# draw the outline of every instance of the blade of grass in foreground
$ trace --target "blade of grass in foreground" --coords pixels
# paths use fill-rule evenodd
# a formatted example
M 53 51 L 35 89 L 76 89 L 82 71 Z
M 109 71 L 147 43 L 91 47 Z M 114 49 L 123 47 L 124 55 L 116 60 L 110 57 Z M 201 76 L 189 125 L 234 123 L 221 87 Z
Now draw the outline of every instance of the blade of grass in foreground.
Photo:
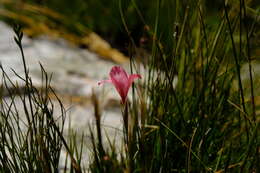
M 164 127 L 179 140 L 186 148 L 190 150 L 190 151 L 196 159 L 200 160 L 199 161 L 204 167 L 207 171 L 212 171 L 212 168 L 211 168 L 207 166 L 206 165 L 197 155 L 182 139 L 173 131 L 168 127 L 166 127 L 168 126 L 159 120 L 160 119 L 155 118 L 155 120 L 159 122 Z

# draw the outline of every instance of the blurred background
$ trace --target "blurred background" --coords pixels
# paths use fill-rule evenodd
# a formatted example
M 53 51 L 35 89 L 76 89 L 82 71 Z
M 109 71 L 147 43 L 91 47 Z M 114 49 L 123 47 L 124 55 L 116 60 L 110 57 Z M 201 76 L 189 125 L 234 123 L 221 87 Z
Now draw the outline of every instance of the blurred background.
M 15 22 L 22 25 L 26 34 L 31 38 L 41 35 L 47 35 L 56 38 L 62 38 L 82 48 L 89 47 L 95 50 L 91 44 L 96 44 L 91 42 L 99 41 L 91 33 L 97 34 L 100 39 L 105 41 L 113 47 L 120 51 L 126 56 L 129 54 L 128 48 L 130 39 L 133 39 L 135 45 L 139 48 L 148 48 L 144 50 L 149 51 L 149 40 L 151 44 L 151 37 L 155 24 L 155 20 L 157 15 L 156 11 L 158 4 L 158 0 L 144 1 L 122 0 L 113 0 L 109 1 L 105 0 L 75 0 L 72 2 L 69 0 L 1 0 L 1 4 L 0 19 L 12 26 Z M 185 1 L 181 3 L 174 1 L 165 0 L 160 3 L 160 14 L 158 17 L 158 33 L 160 33 L 160 39 L 164 42 L 170 43 L 174 37 L 169 37 L 169 33 L 174 33 L 182 21 L 184 16 L 180 12 L 185 10 L 187 6 L 196 6 L 196 1 Z M 202 1 L 199 3 L 203 4 L 203 13 L 208 32 L 215 29 L 221 20 L 220 13 L 223 8 L 223 1 L 214 0 L 212 1 Z M 248 23 L 255 21 L 257 26 L 259 26 L 259 2 L 256 0 L 247 0 Z M 256 31 L 253 37 L 254 47 L 259 46 L 259 31 Z M 238 2 L 231 0 L 227 2 L 230 9 L 238 6 Z M 99 54 L 112 58 L 104 52 L 100 51 Z M 120 55 L 117 61 L 123 61 L 124 55 L 121 59 Z M 172 45 L 168 44 L 168 49 L 171 49 Z M 234 9 L 234 15 L 237 13 Z M 102 41 L 100 44 L 102 48 Z M 91 36 L 93 36 L 93 41 Z

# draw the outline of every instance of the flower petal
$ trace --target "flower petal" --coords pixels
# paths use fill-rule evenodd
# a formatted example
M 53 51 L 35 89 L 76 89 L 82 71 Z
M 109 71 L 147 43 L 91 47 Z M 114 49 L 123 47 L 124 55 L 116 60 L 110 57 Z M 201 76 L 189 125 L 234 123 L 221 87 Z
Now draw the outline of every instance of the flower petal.
M 113 79 L 116 80 L 120 80 L 127 81 L 128 79 L 128 75 L 124 69 L 122 67 L 118 66 L 114 66 L 111 70 L 109 76 L 110 74 L 110 77 L 113 81 Z
M 128 76 L 124 69 L 122 67 L 118 66 L 115 66 L 111 69 L 110 73 L 110 77 L 112 81 L 112 82 L 117 90 L 119 94 L 121 97 L 123 103 L 125 102 L 130 85 L 129 87 L 129 85 Z
M 122 67 L 118 66 L 113 66 L 109 74 L 110 78 L 111 79 L 99 81 L 98 84 L 99 85 L 103 84 L 104 83 L 112 83 L 115 87 L 117 91 L 121 97 L 122 103 L 125 104 L 127 99 L 127 95 L 130 87 L 134 80 L 134 79 L 139 78 L 141 78 L 141 75 L 137 74 L 128 75 L 127 73 Z
M 131 74 L 129 77 L 128 81 L 130 86 L 131 86 L 131 85 L 135 78 L 136 79 L 138 78 L 141 79 L 141 75 L 137 74 Z
M 106 79 L 108 80 L 102 80 L 98 82 L 98 86 L 99 85 L 106 83 L 112 83 L 111 79 Z

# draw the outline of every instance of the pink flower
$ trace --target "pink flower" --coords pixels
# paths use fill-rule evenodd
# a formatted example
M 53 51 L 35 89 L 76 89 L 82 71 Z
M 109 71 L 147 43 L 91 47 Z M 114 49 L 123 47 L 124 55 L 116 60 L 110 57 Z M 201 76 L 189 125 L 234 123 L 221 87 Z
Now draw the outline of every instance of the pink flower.
M 141 75 L 137 74 L 133 74 L 129 75 L 127 73 L 122 67 L 118 66 L 113 66 L 109 74 L 110 78 L 111 79 L 105 80 L 101 80 L 103 81 L 98 82 L 98 85 L 105 83 L 112 83 L 115 87 L 117 91 L 121 97 L 123 105 L 124 104 L 125 104 L 127 97 L 127 96 L 129 89 L 136 78 L 141 78 Z

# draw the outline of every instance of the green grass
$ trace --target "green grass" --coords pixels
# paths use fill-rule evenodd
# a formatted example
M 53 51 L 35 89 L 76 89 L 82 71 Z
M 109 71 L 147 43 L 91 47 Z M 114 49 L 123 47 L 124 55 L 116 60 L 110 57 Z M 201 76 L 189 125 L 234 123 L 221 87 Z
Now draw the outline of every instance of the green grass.
M 180 1 L 171 2 L 157 0 L 153 9 L 154 15 L 154 23 L 150 25 L 146 34 L 151 43 L 146 46 L 151 55 L 145 65 L 149 72 L 145 82 L 142 86 L 136 87 L 139 93 L 129 107 L 128 117 L 133 121 L 128 121 L 128 126 L 133 128 L 125 131 L 126 139 L 125 163 L 127 172 L 257 172 L 259 168 L 259 120 L 255 103 L 255 98 L 260 93 L 255 93 L 251 64 L 252 64 L 251 44 L 250 40 L 257 31 L 257 25 L 254 20 L 247 17 L 247 7 L 243 1 L 233 4 L 220 4 L 215 21 L 212 25 L 211 18 L 203 1 L 199 2 L 191 1 L 184 2 Z M 129 55 L 135 55 L 137 46 L 131 35 L 131 26 L 125 14 L 124 7 L 120 6 L 121 17 L 126 31 L 130 37 Z M 245 98 L 245 89 L 241 78 L 240 69 L 243 64 L 248 65 L 250 86 L 245 86 L 250 89 L 249 93 L 250 97 Z M 136 12 L 143 18 L 142 12 L 132 0 Z M 173 82 L 178 76 L 178 85 L 174 87 Z M 132 56 L 131 67 L 137 60 Z M 94 164 L 98 162 L 95 158 Z M 101 156 L 99 162 L 102 163 Z M 103 170 L 96 167 L 101 172 Z
M 99 21 L 103 16 L 95 16 L 95 11 L 87 13 L 99 24 L 84 23 L 77 18 L 79 14 L 84 13 L 88 7 L 105 8 L 117 14 L 113 19 L 120 24 L 120 33 L 125 29 L 123 38 L 128 38 L 128 54 L 131 59 L 130 66 L 132 72 L 138 71 L 136 67 L 141 60 L 148 73 L 142 75 L 145 83 L 137 83 L 132 87 L 134 92 L 132 102 L 122 106 L 123 132 L 123 150 L 113 144 L 113 139 L 109 138 L 109 146 L 104 146 L 103 139 L 107 137 L 100 122 L 101 116 L 98 99 L 94 94 L 92 99 L 95 110 L 95 128 L 89 128 L 93 154 L 93 159 L 89 167 L 90 172 L 218 172 L 259 172 L 260 155 L 259 116 L 259 95 L 253 73 L 252 64 L 256 61 L 258 49 L 256 39 L 259 34 L 259 4 L 255 1 L 248 1 L 242 0 L 228 3 L 213 1 L 214 8 L 205 1 L 180 1 L 154 0 L 149 3 L 134 0 L 130 1 L 119 0 L 109 4 L 103 1 L 83 3 L 82 7 L 71 17 L 71 21 L 78 21 L 94 30 L 96 26 L 102 34 L 111 30 L 113 38 L 116 31 L 107 22 L 106 18 Z M 15 111 L 15 102 L 8 106 L 2 98 L 1 123 L 0 131 L 2 142 L 0 146 L 0 168 L 5 172 L 12 172 L 16 171 L 25 172 L 31 171 L 56 172 L 61 146 L 65 147 L 72 162 L 70 172 L 81 172 L 86 165 L 82 165 L 81 160 L 83 140 L 77 140 L 75 134 L 67 142 L 62 135 L 63 124 L 58 126 L 52 117 L 51 101 L 47 96 L 46 92 L 52 92 L 47 82 L 42 92 L 33 87 L 26 69 L 26 64 L 24 60 L 25 70 L 25 87 L 28 95 L 18 94 L 24 104 L 27 117 L 28 135 L 23 135 L 19 129 L 11 132 L 7 131 L 18 122 L 19 112 Z M 72 14 L 74 8 L 64 8 L 69 5 L 68 1 L 53 1 L 48 6 L 64 15 Z M 248 81 L 247 85 L 241 77 L 241 66 L 248 66 Z M 136 58 L 140 48 L 148 52 L 146 59 L 142 60 Z M 21 33 L 16 30 L 16 39 L 22 53 Z M 78 8 L 82 2 L 78 0 L 74 5 Z M 55 4 L 62 5 L 62 9 L 55 9 Z M 145 38 L 145 43 L 140 43 L 136 40 Z M 102 31 L 100 24 L 104 25 L 107 31 Z M 43 77 L 48 81 L 47 76 L 43 69 Z M 178 77 L 178 85 L 172 85 Z M 8 76 L 4 75 L 3 79 L 9 81 Z M 8 162 L 3 161 L 8 157 L 12 153 Z M 30 99 L 28 105 L 24 98 Z M 63 110 L 62 103 L 60 103 L 61 110 Z
M 50 86 L 50 78 L 40 64 L 42 75 L 42 85 L 39 89 L 35 87 L 30 76 L 26 63 L 26 59 L 24 56 L 22 45 L 22 39 L 23 35 L 20 26 L 14 27 L 15 36 L 14 38 L 21 52 L 24 70 L 24 75 L 15 73 L 15 69 L 13 69 L 14 74 L 23 82 L 19 84 L 9 78 L 2 66 L 1 67 L 1 100 L 0 105 L 1 109 L 0 124 L 0 135 L 1 139 L 0 148 L 0 172 L 59 172 L 59 165 L 60 155 L 62 147 L 66 149 L 74 165 L 70 168 L 76 172 L 80 172 L 77 164 L 66 141 L 62 135 L 65 121 L 65 110 L 61 102 L 53 90 Z M 51 92 L 57 99 L 51 99 L 49 95 Z M 54 117 L 54 111 L 58 113 L 57 117 Z M 21 106 L 24 109 L 20 109 Z

